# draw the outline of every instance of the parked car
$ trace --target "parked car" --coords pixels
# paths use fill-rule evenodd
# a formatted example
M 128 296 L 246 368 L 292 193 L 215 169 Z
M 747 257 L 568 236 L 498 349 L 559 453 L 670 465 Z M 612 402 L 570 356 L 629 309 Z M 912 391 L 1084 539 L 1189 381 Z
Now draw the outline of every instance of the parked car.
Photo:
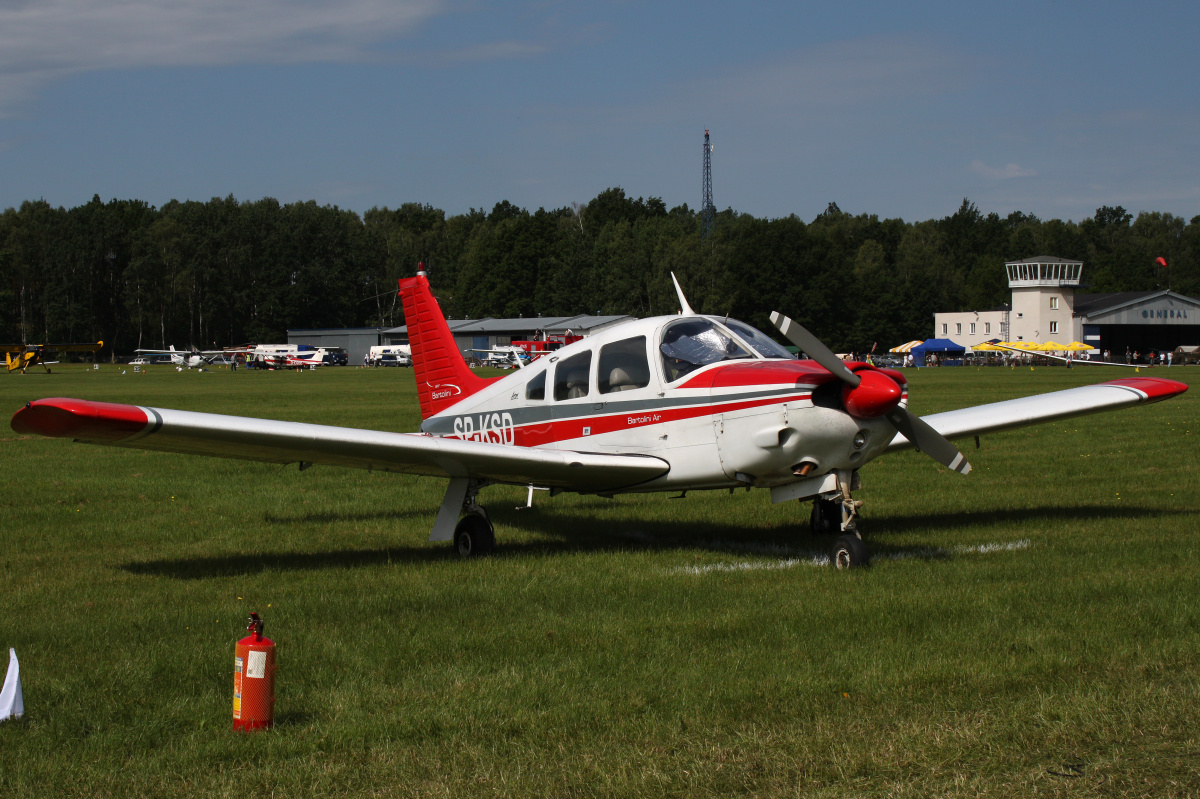
M 875 366 L 883 368 L 893 368 L 902 367 L 904 363 L 904 359 L 902 355 L 889 353 L 871 356 Z

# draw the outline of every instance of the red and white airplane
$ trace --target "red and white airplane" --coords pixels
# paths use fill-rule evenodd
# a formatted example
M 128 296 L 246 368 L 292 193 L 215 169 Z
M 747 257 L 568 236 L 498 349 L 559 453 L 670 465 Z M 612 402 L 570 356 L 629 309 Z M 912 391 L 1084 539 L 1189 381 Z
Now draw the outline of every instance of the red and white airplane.
M 627 322 L 565 346 L 508 376 L 483 379 L 468 370 L 423 273 L 399 281 L 423 420 L 420 432 L 405 434 L 58 398 L 27 403 L 11 420 L 13 430 L 96 444 L 283 463 L 323 464 L 448 478 L 448 487 L 429 540 L 451 541 L 462 556 L 487 554 L 494 546 L 494 529 L 477 500 L 481 488 L 496 483 L 609 496 L 619 493 L 748 488 L 768 489 L 773 502 L 813 499 L 812 524 L 817 532 L 839 533 L 830 559 L 839 569 L 866 564 L 868 555 L 857 529 L 859 468 L 884 453 L 915 447 L 956 473 L 967 474 L 971 466 L 950 440 L 1167 399 L 1188 390 L 1185 384 L 1165 379 L 1137 377 L 919 417 L 907 410 L 908 384 L 901 372 L 841 360 L 807 331 L 786 317 L 771 315 L 782 333 L 812 358 L 800 361 L 767 335 L 742 322 L 693 313 L 680 289 L 681 314 Z

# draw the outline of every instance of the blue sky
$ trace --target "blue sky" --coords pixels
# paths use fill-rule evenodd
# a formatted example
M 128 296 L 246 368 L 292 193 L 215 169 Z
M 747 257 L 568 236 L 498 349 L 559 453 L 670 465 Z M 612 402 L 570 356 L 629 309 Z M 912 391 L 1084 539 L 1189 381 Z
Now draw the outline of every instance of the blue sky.
M 421 201 L 455 214 L 507 200 L 532 210 L 582 204 L 609 186 L 695 208 L 700 204 L 702 132 L 712 131 L 715 205 L 759 216 L 813 218 L 833 200 L 845 211 L 916 220 L 946 216 L 967 196 L 985 212 L 1029 211 L 1043 218 L 1083 219 L 1105 204 L 1192 217 L 1200 213 L 1200 3 L 797 3 L 421 0 L 0 0 L 0 209 L 38 198 L 70 208 L 98 196 L 163 202 L 231 195 L 241 199 L 314 200 L 356 210 Z

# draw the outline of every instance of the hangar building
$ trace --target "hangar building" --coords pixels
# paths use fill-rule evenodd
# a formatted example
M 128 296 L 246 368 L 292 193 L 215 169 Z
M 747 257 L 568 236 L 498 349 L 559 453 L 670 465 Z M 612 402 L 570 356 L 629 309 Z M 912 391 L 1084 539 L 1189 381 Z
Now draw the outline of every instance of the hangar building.
M 471 320 L 447 320 L 458 347 L 464 353 L 471 349 L 482 350 L 508 345 L 515 340 L 532 340 L 541 334 L 554 335 L 569 333 L 586 337 L 606 328 L 633 319 L 627 315 L 576 315 L 570 316 L 503 319 L 490 318 Z M 383 330 L 384 344 L 408 344 L 407 325 Z
M 360 328 L 288 329 L 288 344 L 304 344 L 320 347 L 345 349 L 348 354 L 348 361 L 351 365 L 361 363 L 371 347 L 380 345 L 383 328 L 370 327 Z

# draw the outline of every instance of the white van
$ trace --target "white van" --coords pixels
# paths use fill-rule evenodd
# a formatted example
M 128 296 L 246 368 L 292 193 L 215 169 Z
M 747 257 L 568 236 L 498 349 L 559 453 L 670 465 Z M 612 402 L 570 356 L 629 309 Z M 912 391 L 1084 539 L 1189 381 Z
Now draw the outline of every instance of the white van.
M 412 366 L 411 349 L 410 345 L 384 345 L 380 346 L 372 346 L 368 354 L 370 366 Z

